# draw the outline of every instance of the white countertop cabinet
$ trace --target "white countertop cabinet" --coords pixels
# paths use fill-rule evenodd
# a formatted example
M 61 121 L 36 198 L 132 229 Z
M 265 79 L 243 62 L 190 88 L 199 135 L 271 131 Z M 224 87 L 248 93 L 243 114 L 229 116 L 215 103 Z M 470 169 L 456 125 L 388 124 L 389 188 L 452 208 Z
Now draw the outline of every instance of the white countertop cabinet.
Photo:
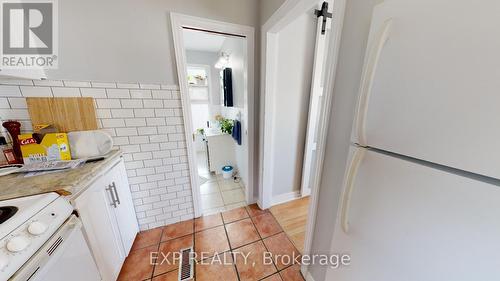
M 124 164 L 122 159 L 94 181 L 85 191 L 73 200 L 74 206 L 82 220 L 85 234 L 89 243 L 103 280 L 108 281 L 116 281 L 123 263 L 131 248 L 134 240 L 138 231 L 138 226 Z

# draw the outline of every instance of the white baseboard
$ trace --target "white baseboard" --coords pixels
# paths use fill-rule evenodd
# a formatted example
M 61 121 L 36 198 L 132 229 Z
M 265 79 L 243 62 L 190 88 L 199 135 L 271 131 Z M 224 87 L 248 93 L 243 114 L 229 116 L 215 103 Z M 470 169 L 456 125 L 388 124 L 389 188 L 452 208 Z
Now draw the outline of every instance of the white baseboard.
M 288 193 L 273 196 L 272 200 L 272 204 L 273 206 L 279 204 L 285 203 L 299 198 L 301 197 L 300 191 L 296 191 Z

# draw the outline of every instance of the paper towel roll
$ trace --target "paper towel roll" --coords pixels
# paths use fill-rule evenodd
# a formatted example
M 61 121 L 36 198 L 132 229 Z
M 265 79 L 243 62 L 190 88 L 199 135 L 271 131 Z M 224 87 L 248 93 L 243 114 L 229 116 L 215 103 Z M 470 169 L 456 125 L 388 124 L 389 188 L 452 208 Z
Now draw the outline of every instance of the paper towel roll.
M 69 139 L 71 155 L 73 159 L 89 158 L 94 157 L 102 156 L 110 152 L 113 146 L 113 141 L 111 136 L 104 131 L 96 130 L 90 131 L 81 131 L 71 132 L 67 134 Z

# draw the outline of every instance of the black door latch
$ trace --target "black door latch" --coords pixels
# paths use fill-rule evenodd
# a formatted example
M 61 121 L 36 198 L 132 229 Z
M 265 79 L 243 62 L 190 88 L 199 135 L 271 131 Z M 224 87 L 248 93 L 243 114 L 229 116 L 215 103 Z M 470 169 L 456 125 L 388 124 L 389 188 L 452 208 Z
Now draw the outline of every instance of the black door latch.
M 321 34 L 324 35 L 326 31 L 326 28 L 327 18 L 332 18 L 333 14 L 328 12 L 328 2 L 323 2 L 322 5 L 321 10 L 315 10 L 315 14 L 319 19 L 319 17 L 323 17 L 322 22 L 322 27 Z

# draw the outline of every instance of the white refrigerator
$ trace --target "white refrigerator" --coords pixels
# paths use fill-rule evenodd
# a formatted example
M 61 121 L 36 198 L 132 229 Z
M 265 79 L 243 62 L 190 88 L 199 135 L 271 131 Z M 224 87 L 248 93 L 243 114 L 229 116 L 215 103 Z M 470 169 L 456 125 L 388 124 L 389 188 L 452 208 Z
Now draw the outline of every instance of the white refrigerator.
M 430 0 L 387 0 L 375 8 L 372 21 L 360 88 L 359 102 L 353 129 L 349 163 L 345 174 L 343 191 L 332 245 L 334 253 L 351 255 L 351 265 L 328 270 L 328 280 L 345 281 L 500 281 L 500 1 Z

